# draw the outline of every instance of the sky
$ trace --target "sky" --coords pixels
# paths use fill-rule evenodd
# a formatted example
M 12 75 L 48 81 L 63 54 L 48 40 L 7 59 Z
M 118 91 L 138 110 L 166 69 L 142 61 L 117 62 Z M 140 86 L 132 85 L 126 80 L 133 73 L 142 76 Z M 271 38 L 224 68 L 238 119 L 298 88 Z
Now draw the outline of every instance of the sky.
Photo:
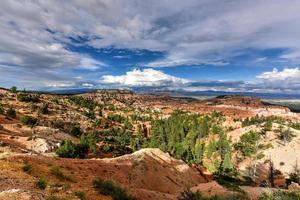
M 21 89 L 36 90 L 53 90 L 73 88 L 143 88 L 162 91 L 167 90 L 201 91 L 260 92 L 300 94 L 300 0 L 283 1 L 279 0 L 184 0 L 71 0 L 67 1 L 55 0 L 0 0 L 0 86 L 8 88 L 14 85 Z

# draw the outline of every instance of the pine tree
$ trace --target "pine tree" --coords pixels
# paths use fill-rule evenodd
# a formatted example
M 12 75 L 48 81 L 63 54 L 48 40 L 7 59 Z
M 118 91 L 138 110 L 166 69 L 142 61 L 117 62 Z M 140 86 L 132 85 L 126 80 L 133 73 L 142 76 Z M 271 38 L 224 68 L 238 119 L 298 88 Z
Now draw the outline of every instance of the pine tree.
M 194 148 L 194 152 L 195 160 L 197 163 L 201 164 L 203 163 L 203 159 L 205 150 L 205 143 L 202 141 L 198 139 Z
M 226 171 L 232 170 L 233 168 L 232 162 L 231 159 L 231 153 L 229 152 L 228 151 L 225 155 L 224 160 L 222 165 L 222 169 L 224 169 Z

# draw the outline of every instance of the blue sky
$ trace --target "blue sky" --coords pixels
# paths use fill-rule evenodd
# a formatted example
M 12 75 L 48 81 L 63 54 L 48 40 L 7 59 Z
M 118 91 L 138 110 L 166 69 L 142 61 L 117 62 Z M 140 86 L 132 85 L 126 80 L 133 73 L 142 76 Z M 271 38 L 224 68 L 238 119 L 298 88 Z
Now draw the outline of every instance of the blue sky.
M 198 91 L 210 90 L 219 91 L 293 93 L 300 93 L 300 14 L 299 10 L 300 4 L 298 0 L 285 1 L 279 0 L 255 0 L 251 1 L 235 0 L 189 0 L 185 1 L 177 0 L 121 0 L 107 0 L 35 1 L 2 0 L 0 4 L 0 87 L 10 87 L 14 84 L 20 88 L 53 90 L 71 88 L 148 88 L 159 90 L 175 90 Z

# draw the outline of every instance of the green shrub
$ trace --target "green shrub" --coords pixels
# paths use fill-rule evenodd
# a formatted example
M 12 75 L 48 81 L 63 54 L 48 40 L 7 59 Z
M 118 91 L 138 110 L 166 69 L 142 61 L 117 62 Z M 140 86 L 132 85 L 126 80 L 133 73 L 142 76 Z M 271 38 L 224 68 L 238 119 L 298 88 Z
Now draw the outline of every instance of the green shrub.
M 300 184 L 300 169 L 297 162 L 296 163 L 293 167 L 293 171 L 289 174 L 289 178 L 288 182 L 290 183 L 294 182 Z
M 76 157 L 75 150 L 75 145 L 71 142 L 73 141 L 68 140 L 64 140 L 66 141 L 63 141 L 60 147 L 56 150 L 56 154 L 60 157 L 69 158 L 74 158 Z
M 17 95 L 17 99 L 21 102 L 31 102 L 35 103 L 39 102 L 39 95 L 29 94 L 24 93 L 20 93 Z
M 266 156 L 262 153 L 259 153 L 257 156 L 258 161 L 259 160 L 265 157 Z
M 58 166 L 52 166 L 50 169 L 51 174 L 52 174 L 57 178 L 60 180 L 65 180 L 65 176 Z
M 293 124 L 292 122 L 291 127 L 295 129 L 300 130 L 300 123 L 298 122 L 294 123 Z
M 57 97 L 53 97 L 51 100 L 53 103 L 58 104 L 59 104 L 59 98 Z
M 109 180 L 96 179 L 93 181 L 93 185 L 94 187 L 100 194 L 108 196 L 111 196 L 113 200 L 135 200 L 137 199 L 127 194 L 126 191 L 111 181 Z
M 2 104 L 0 102 L 0 114 L 4 114 L 4 109 Z
M 267 131 L 272 131 L 272 126 L 273 124 L 271 120 L 267 120 L 264 125 L 264 129 L 265 133 Z
M 17 87 L 15 86 L 13 86 L 10 88 L 11 92 L 16 93 L 17 93 Z
M 295 136 L 290 129 L 284 129 L 286 130 L 281 130 L 278 136 L 279 139 L 285 142 L 289 142 L 291 141 L 294 136 L 295 138 Z
M 36 184 L 38 188 L 43 189 L 45 189 L 47 186 L 47 180 L 43 177 L 41 178 L 40 178 Z
M 16 118 L 16 113 L 15 109 L 11 108 L 9 108 L 6 112 L 7 117 L 12 118 Z
M 84 115 L 90 119 L 96 119 L 96 115 L 94 111 L 88 110 L 90 111 L 86 111 L 85 110 Z
M 95 135 L 93 134 L 82 134 L 80 138 L 79 144 L 73 144 L 72 141 L 68 140 L 63 141 L 60 147 L 56 150 L 56 154 L 60 157 L 69 158 L 85 158 L 89 151 L 90 150 L 92 150 L 95 154 L 96 150 L 96 145 L 97 139 Z
M 69 99 L 71 103 L 77 104 L 78 106 L 89 109 L 90 110 L 94 110 L 98 105 L 97 103 L 92 100 L 79 96 L 71 96 Z
M 111 151 L 110 145 L 106 144 L 102 145 L 104 146 L 101 146 L 102 151 L 105 153 L 107 153 Z
M 124 127 L 125 129 L 132 130 L 133 126 L 129 120 L 128 119 L 127 117 L 124 122 Z
M 116 114 L 111 114 L 107 116 L 109 117 L 108 118 L 109 120 L 121 123 L 125 121 L 125 119 L 122 115 Z
M 42 114 L 48 114 L 49 112 L 48 107 L 50 106 L 48 104 L 44 103 L 39 107 L 38 112 Z
M 229 190 L 236 191 L 240 191 L 240 190 L 239 186 L 242 185 L 242 181 L 241 180 L 237 178 L 237 171 L 231 171 L 233 172 L 228 171 L 230 172 L 226 174 L 224 172 L 223 174 L 217 173 L 214 174 L 216 181 L 221 185 L 229 189 Z M 233 174 L 230 174 L 231 173 Z
M 32 168 L 30 164 L 26 163 L 22 166 L 22 170 L 27 173 L 30 174 L 32 172 Z
M 108 110 L 113 111 L 117 110 L 116 109 L 114 105 L 110 104 L 109 106 L 108 104 Z
M 33 126 L 37 123 L 37 119 L 30 116 L 24 115 L 26 116 L 22 116 L 20 119 L 21 123 L 25 125 L 32 126 Z
M 189 190 L 182 192 L 178 198 L 178 200 L 203 200 L 208 198 L 203 197 L 200 192 L 196 191 L 198 192 L 193 192 Z
M 86 193 L 83 191 L 76 191 L 75 194 L 75 196 L 79 198 L 81 200 L 86 200 L 87 198 L 86 197 Z
M 38 107 L 36 103 L 31 103 L 30 107 L 31 111 L 35 112 L 36 110 L 37 112 Z
M 243 156 L 251 156 L 251 155 L 256 153 L 258 148 L 257 143 L 260 138 L 260 134 L 256 132 L 252 131 L 251 131 L 244 134 L 240 137 L 240 141 L 234 144 L 235 149 L 240 151 L 241 153 L 242 151 Z
M 77 137 L 81 135 L 82 133 L 80 127 L 76 126 L 74 127 L 72 127 L 71 132 L 70 131 L 71 135 L 72 135 Z

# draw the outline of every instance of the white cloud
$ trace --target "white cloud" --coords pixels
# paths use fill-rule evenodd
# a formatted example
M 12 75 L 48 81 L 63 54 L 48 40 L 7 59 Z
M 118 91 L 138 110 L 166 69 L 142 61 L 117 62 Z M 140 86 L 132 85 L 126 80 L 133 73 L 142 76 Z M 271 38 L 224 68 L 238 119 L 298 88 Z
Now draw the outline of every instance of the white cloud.
M 178 87 L 187 84 L 189 81 L 185 79 L 179 78 L 163 73 L 162 71 L 156 70 L 150 68 L 148 69 L 142 69 L 144 70 L 135 69 L 132 71 L 127 72 L 126 75 L 115 76 L 111 75 L 106 75 L 102 76 L 102 80 L 99 82 L 107 84 L 134 87 L 147 87 L 152 86 L 150 87 L 157 86 L 161 87 L 166 86 L 174 86 Z
M 81 58 L 81 62 L 79 67 L 83 69 L 91 70 L 95 70 L 105 66 L 108 66 L 103 62 L 101 62 L 90 57 L 86 56 L 85 56 Z
M 94 84 L 88 83 L 82 83 L 81 86 L 86 87 L 94 87 Z
M 149 1 L 129 0 L 120 1 L 116 0 L 107 1 L 103 0 L 71 1 L 30 1 L 2 0 L 0 8 L 1 15 L 0 26 L 1 35 L 0 40 L 0 52 L 9 54 L 16 57 L 16 63 L 28 66 L 37 62 L 36 66 L 72 66 L 80 64 L 76 54 L 64 48 L 62 44 L 70 42 L 69 37 L 77 38 L 81 36 L 89 38 L 88 44 L 96 48 L 109 47 L 163 51 L 167 53 L 166 60 L 161 60 L 159 64 L 173 65 L 197 63 L 219 64 L 218 60 L 225 60 L 231 57 L 233 53 L 248 48 L 266 49 L 271 48 L 289 48 L 289 53 L 280 58 L 285 59 L 300 59 L 300 25 L 299 1 L 283 1 L 279 0 L 269 1 L 258 0 L 248 1 L 189 0 L 188 1 L 176 0 L 171 2 L 166 0 L 153 0 Z M 157 63 L 150 63 L 149 66 L 153 66 Z M 45 31 L 48 29 L 54 32 Z
M 266 50 L 270 48 L 277 48 L 286 50 L 284 55 L 278 55 L 278 60 L 300 62 L 300 1 L 264 0 L 243 1 L 239 0 L 224 1 L 214 0 L 172 0 L 147 0 L 143 1 L 137 0 L 92 0 L 80 1 L 76 0 L 64 1 L 47 1 L 41 0 L 33 1 L 1 0 L 0 5 L 0 56 L 1 76 L 14 77 L 10 80 L 18 80 L 26 85 L 39 86 L 46 81 L 62 80 L 75 81 L 70 78 L 79 75 L 72 73 L 67 74 L 65 70 L 83 68 L 94 72 L 106 64 L 88 56 L 77 53 L 68 48 L 68 44 L 72 43 L 70 37 L 77 39 L 84 38 L 88 39 L 84 43 L 75 45 L 89 45 L 95 48 L 111 47 L 135 50 L 142 49 L 164 52 L 165 58 L 144 64 L 149 67 L 169 67 L 183 65 L 226 65 L 236 53 L 246 49 L 255 49 Z M 289 77 L 282 85 L 294 87 L 298 86 L 298 82 Z M 150 81 L 144 83 L 140 80 L 132 84 L 151 85 Z M 259 78 L 267 84 L 274 85 L 264 78 Z M 265 58 L 258 58 L 256 62 L 264 62 Z M 115 59 L 123 57 L 117 55 Z M 130 84 L 131 80 L 124 81 Z M 267 61 L 272 60 L 269 56 Z
M 299 67 L 295 67 L 297 68 L 286 68 L 281 71 L 280 71 L 276 68 L 273 69 L 273 71 L 267 72 L 265 72 L 257 76 L 257 79 L 262 82 L 264 83 L 263 88 L 283 89 L 284 90 L 299 90 L 300 86 L 300 71 Z
M 46 87 L 63 88 L 66 88 L 75 86 L 75 84 L 70 82 L 56 82 L 54 83 L 47 83 Z
M 202 61 L 195 59 L 172 59 L 168 58 L 170 59 L 165 59 L 151 62 L 146 65 L 146 66 L 151 67 L 174 67 L 183 65 L 187 65 L 191 66 L 194 65 L 207 65 L 222 66 L 227 65 L 230 63 L 219 61 Z
M 148 87 L 152 90 L 159 91 L 169 90 L 170 91 L 183 91 L 188 92 L 211 91 L 241 92 L 271 93 L 300 93 L 300 70 L 297 66 L 296 68 L 286 68 L 281 71 L 279 71 L 275 68 L 271 71 L 264 72 L 257 76 L 255 81 L 248 82 L 240 81 L 202 80 L 193 81 L 195 80 L 184 79 L 169 75 L 161 71 L 150 68 L 142 70 L 136 69 L 129 71 L 124 75 L 115 76 L 111 75 L 104 75 L 100 81 L 100 84 L 110 87 L 116 86 L 124 88 Z
M 254 61 L 257 62 L 262 62 L 267 60 L 269 58 L 265 57 L 262 57 L 258 58 Z

